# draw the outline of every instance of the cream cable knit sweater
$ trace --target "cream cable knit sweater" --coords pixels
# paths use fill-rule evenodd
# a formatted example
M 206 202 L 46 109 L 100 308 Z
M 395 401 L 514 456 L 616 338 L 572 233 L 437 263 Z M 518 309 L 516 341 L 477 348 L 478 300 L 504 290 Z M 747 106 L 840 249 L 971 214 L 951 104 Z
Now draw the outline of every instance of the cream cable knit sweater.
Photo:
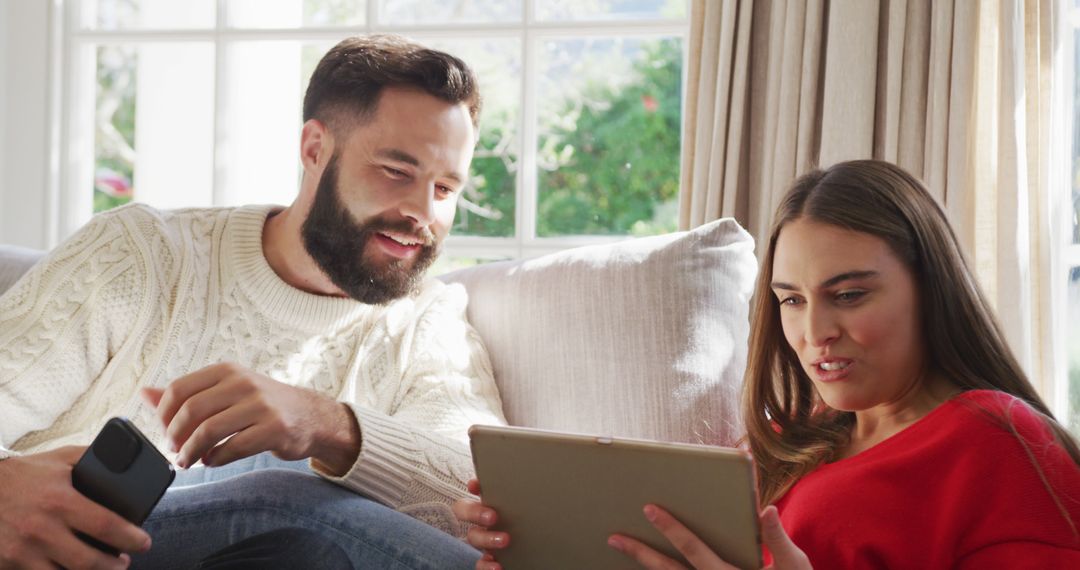
M 139 386 L 165 386 L 175 378 L 214 363 L 231 361 L 286 383 L 318 391 L 351 405 L 361 427 L 362 448 L 354 467 L 342 478 L 327 478 L 458 536 L 464 532 L 448 508 L 473 472 L 467 448 L 467 427 L 474 423 L 505 424 L 489 360 L 477 334 L 464 320 L 466 297 L 462 289 L 430 280 L 418 295 L 383 307 L 305 293 L 286 284 L 273 272 L 262 253 L 261 234 L 271 206 L 161 211 L 134 204 L 98 216 L 29 272 L 0 299 L 0 458 L 73 444 L 88 444 L 109 416 L 128 416 L 161 448 L 164 430 L 138 395 Z

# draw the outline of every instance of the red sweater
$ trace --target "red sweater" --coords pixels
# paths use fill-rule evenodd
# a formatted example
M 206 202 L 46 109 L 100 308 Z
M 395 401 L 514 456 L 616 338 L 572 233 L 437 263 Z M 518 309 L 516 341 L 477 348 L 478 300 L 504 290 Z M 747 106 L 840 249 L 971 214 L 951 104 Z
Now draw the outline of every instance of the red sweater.
M 798 482 L 776 503 L 785 529 L 817 569 L 861 568 L 920 569 L 953 568 L 1080 568 L 1080 470 L 1060 445 L 1054 444 L 1051 433 L 1028 406 L 1010 395 L 992 391 L 970 391 L 957 396 L 898 434 L 853 457 L 820 466 Z M 1009 410 L 1017 432 L 1028 442 L 1029 456 L 1018 438 L 994 418 L 1006 418 Z M 1048 491 L 1030 457 L 1036 460 L 1055 495 Z M 1067 511 L 1076 530 L 1061 513 Z

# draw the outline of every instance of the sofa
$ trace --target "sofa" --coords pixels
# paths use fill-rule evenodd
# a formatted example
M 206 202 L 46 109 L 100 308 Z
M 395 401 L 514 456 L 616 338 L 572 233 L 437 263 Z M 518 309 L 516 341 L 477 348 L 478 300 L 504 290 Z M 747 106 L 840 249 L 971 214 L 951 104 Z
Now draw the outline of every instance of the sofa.
M 740 386 L 746 358 L 749 304 L 756 271 L 753 238 L 732 220 L 724 218 L 689 231 L 578 248 L 531 259 L 497 262 L 466 268 L 438 277 L 453 287 L 464 287 L 469 297 L 468 317 L 488 348 L 507 419 L 514 425 L 590 434 L 682 442 L 732 445 L 741 432 L 738 416 Z M 43 256 L 43 252 L 0 245 L 0 295 Z

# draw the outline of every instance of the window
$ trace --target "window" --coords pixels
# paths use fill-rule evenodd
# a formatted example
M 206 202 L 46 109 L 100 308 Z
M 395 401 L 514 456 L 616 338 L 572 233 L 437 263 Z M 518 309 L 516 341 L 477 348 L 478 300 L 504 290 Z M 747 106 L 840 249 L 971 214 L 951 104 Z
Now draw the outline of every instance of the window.
M 684 52 L 688 27 L 685 0 L 187 0 L 69 0 L 65 4 L 65 72 L 61 187 L 65 196 L 60 228 L 67 234 L 92 214 L 135 199 L 161 208 L 291 202 L 298 188 L 300 108 L 308 77 L 325 51 L 344 36 L 368 33 L 399 33 L 461 57 L 477 70 L 485 103 L 471 180 L 463 196 L 442 269 L 492 259 L 526 257 L 577 245 L 672 231 L 676 229 Z
M 1080 439 L 1080 71 L 1076 67 L 1080 62 L 1080 0 L 1075 0 L 1071 21 L 1073 29 L 1073 64 L 1074 68 L 1072 92 L 1073 102 L 1072 169 L 1071 204 L 1071 223 L 1066 227 L 1067 242 L 1062 249 L 1068 274 L 1066 299 L 1067 309 L 1065 322 L 1067 330 L 1066 352 L 1068 376 L 1065 390 L 1057 392 L 1065 399 L 1064 411 L 1066 427 Z

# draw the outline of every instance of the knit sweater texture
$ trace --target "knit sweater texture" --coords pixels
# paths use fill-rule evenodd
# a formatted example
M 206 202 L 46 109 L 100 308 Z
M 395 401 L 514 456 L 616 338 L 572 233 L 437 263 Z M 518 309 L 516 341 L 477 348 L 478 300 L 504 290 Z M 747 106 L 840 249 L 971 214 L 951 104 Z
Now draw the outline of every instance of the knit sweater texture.
M 164 387 L 179 377 L 212 364 L 232 362 L 285 383 L 319 392 L 349 405 L 359 423 L 363 443 L 357 461 L 344 476 L 326 478 L 460 537 L 464 530 L 448 506 L 464 494 L 465 481 L 473 475 L 466 431 L 471 424 L 505 424 L 489 359 L 478 335 L 465 321 L 465 290 L 429 279 L 417 294 L 382 306 L 302 292 L 283 281 L 268 264 L 262 250 L 262 230 L 274 206 L 160 211 L 132 204 L 98 216 L 39 263 L 0 298 L 0 458 L 48 450 L 67 444 L 87 445 L 109 416 L 127 416 L 164 451 L 164 431 L 153 410 L 139 396 L 140 386 Z
M 910 427 L 858 455 L 823 465 L 801 479 L 777 504 L 783 524 L 795 544 L 806 552 L 815 568 L 965 569 L 1048 568 L 1080 568 L 1080 470 L 1035 412 L 1021 400 L 999 391 L 967 391 L 944 403 Z

